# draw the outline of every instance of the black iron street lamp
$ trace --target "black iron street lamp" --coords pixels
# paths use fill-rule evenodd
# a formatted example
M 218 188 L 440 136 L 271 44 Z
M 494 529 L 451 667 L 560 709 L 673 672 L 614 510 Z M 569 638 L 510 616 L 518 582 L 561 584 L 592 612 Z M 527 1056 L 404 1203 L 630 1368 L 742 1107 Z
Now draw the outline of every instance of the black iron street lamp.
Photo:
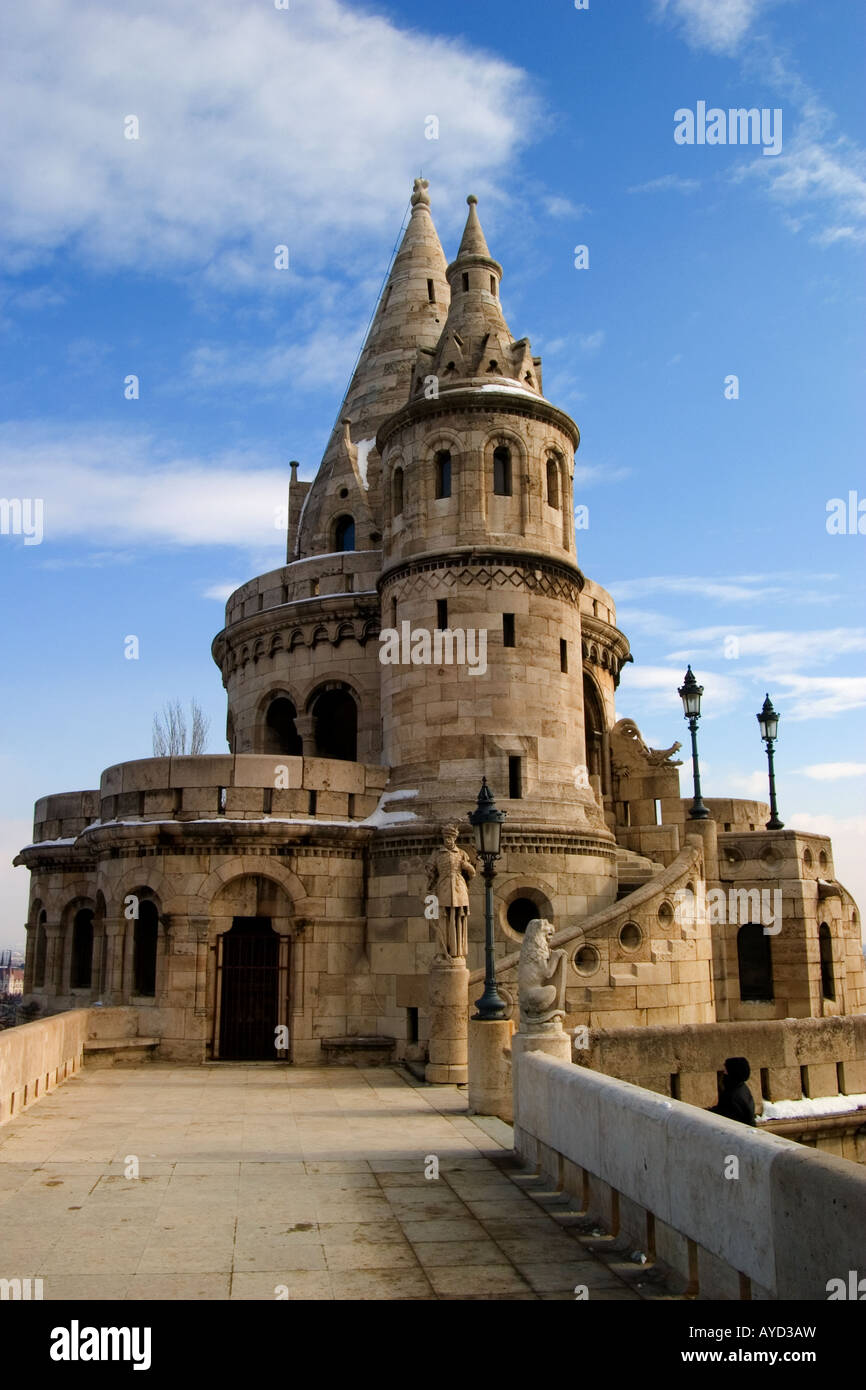
M 496 988 L 494 956 L 493 900 L 494 862 L 500 857 L 501 831 L 506 814 L 496 808 L 494 797 L 484 776 L 478 796 L 476 810 L 468 815 L 468 819 L 473 828 L 477 852 L 482 859 L 485 888 L 485 978 L 483 995 L 476 1002 L 476 1020 L 489 1021 L 500 1020 L 505 1017 L 506 1006 Z
M 777 830 L 783 828 L 784 824 L 778 817 L 775 784 L 774 755 L 774 745 L 778 732 L 779 715 L 775 710 L 767 693 L 761 712 L 756 715 L 761 731 L 761 736 L 766 746 L 769 766 L 769 785 L 771 818 L 766 824 L 767 829 Z
M 689 664 L 682 687 L 678 691 L 683 704 L 684 716 L 687 720 L 691 736 L 694 785 L 694 799 L 689 814 L 690 819 L 702 819 L 709 817 L 709 812 L 702 802 L 697 744 L 697 729 L 701 711 L 701 697 L 703 693 L 703 687 L 699 686 Z

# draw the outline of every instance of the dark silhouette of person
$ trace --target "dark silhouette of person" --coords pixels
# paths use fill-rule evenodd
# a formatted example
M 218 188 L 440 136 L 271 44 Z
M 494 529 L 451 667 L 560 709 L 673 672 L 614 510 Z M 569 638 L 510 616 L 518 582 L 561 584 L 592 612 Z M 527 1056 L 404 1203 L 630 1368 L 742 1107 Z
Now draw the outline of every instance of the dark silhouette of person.
M 753 1098 L 746 1082 L 750 1075 L 750 1065 L 745 1057 L 731 1057 L 724 1061 L 724 1073 L 719 1093 L 718 1105 L 709 1108 L 710 1112 L 755 1127 L 755 1107 Z

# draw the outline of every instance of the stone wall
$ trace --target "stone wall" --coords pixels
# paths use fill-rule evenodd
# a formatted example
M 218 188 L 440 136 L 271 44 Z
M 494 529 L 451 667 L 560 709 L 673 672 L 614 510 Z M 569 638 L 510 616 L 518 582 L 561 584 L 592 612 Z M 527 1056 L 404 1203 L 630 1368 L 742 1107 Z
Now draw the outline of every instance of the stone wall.
M 90 1010 L 80 1009 L 57 1015 L 52 1018 L 18 1026 L 0 1032 L 0 1123 L 4 1123 L 50 1091 L 81 1068 Z

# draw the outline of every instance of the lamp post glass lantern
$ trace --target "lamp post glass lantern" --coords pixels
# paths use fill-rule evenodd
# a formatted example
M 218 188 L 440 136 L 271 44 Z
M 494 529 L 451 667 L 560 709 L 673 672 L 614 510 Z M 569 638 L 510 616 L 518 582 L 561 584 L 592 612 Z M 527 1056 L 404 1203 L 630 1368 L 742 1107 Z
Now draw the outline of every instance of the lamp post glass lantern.
M 701 711 L 701 699 L 704 687 L 699 686 L 689 664 L 682 687 L 677 691 L 683 703 L 684 715 L 687 721 L 691 736 L 694 786 L 694 797 L 688 818 L 701 819 L 709 817 L 709 812 L 702 802 L 697 744 L 697 729 Z
M 770 804 L 771 816 L 765 828 L 775 830 L 784 828 L 784 823 L 779 819 L 776 798 L 774 760 L 774 743 L 778 734 L 779 713 L 774 708 L 767 693 L 762 709 L 757 715 L 762 739 L 766 746 L 768 761 Z
M 478 796 L 476 810 L 467 816 L 473 828 L 477 852 L 482 861 L 485 890 L 485 977 L 483 994 L 476 1002 L 476 1020 L 489 1021 L 499 1020 L 505 1017 L 506 1006 L 496 988 L 494 955 L 493 899 L 494 864 L 501 851 L 501 832 L 506 813 L 496 808 L 494 796 L 484 776 Z

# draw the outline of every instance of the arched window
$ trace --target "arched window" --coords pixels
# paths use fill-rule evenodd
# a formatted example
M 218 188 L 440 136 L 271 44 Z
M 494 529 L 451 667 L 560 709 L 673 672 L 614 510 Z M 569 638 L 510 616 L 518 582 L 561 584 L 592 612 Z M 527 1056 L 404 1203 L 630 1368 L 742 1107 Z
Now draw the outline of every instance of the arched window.
M 40 913 L 36 933 L 33 978 L 32 984 L 34 989 L 44 988 L 45 982 L 47 947 L 47 935 L 46 928 L 47 914 L 44 910 Z
M 737 947 L 740 996 L 742 1002 L 772 1002 L 774 998 L 773 976 L 770 938 L 761 924 L 747 923 L 740 928 L 737 935 Z
M 296 709 L 291 700 L 284 696 L 278 696 L 269 703 L 265 719 L 263 752 L 293 756 L 301 756 L 303 752 L 302 740 L 296 728 Z
M 547 504 L 558 510 L 560 506 L 559 487 L 559 468 L 557 460 L 552 457 L 547 459 L 546 467 L 547 483 Z
M 495 495 L 506 496 L 512 496 L 511 456 L 510 451 L 506 446 L 499 446 L 494 450 L 493 459 L 493 490 Z
M 435 497 L 439 499 L 451 497 L 451 478 L 452 460 L 450 450 L 439 450 L 435 457 Z
M 158 913 L 155 903 L 146 899 L 139 903 L 139 915 L 134 924 L 133 935 L 133 990 L 135 995 L 149 997 L 155 996 L 158 928 Z
M 602 780 L 603 790 L 607 790 L 603 773 L 603 756 L 605 720 L 602 704 L 594 683 L 584 674 L 583 681 L 585 745 L 586 753 L 586 764 L 588 775 L 597 777 Z
M 342 760 L 355 761 L 357 754 L 357 705 L 347 689 L 338 688 L 325 691 L 316 698 L 312 706 L 316 756 Z
M 355 547 L 355 523 L 353 517 L 349 515 L 343 515 L 338 518 L 335 525 L 335 534 L 334 545 L 335 551 L 353 551 Z
M 398 516 L 402 514 L 404 506 L 404 475 L 402 467 L 398 467 L 394 472 L 392 486 L 392 501 L 393 515 Z
M 822 990 L 822 994 L 825 999 L 834 1001 L 836 997 L 832 947 L 832 935 L 829 927 L 826 923 L 822 923 L 819 928 L 819 940 Z
M 91 987 L 92 975 L 93 940 L 93 924 L 94 914 L 91 909 L 80 909 L 75 915 L 73 924 L 70 987 L 74 989 L 86 989 Z

